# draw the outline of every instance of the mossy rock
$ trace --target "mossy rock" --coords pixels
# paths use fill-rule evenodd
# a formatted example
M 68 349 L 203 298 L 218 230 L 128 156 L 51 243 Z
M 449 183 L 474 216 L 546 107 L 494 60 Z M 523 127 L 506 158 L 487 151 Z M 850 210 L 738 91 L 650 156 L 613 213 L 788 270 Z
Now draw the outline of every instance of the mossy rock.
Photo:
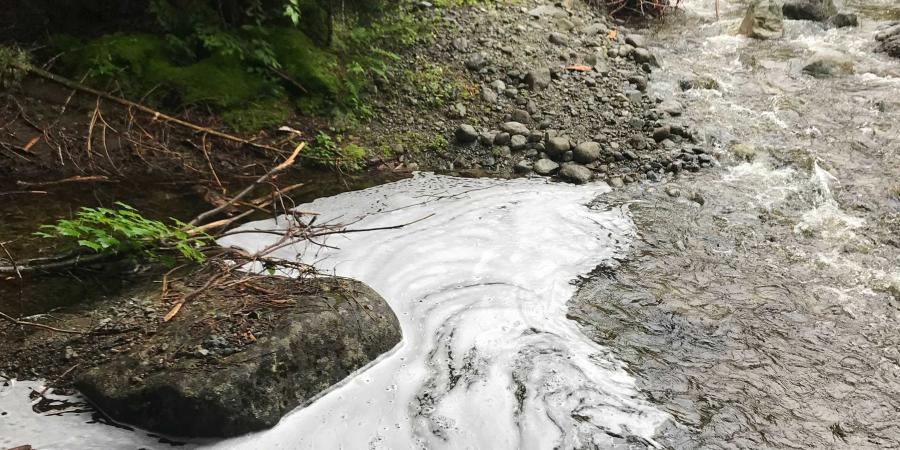
M 340 96 L 342 86 L 339 74 L 340 65 L 337 56 L 320 47 L 309 37 L 299 30 L 287 28 L 273 29 L 269 40 L 272 45 L 277 59 L 281 62 L 283 71 L 294 80 L 304 87 L 309 95 L 329 101 L 336 101 Z M 310 103 L 323 104 L 317 100 Z

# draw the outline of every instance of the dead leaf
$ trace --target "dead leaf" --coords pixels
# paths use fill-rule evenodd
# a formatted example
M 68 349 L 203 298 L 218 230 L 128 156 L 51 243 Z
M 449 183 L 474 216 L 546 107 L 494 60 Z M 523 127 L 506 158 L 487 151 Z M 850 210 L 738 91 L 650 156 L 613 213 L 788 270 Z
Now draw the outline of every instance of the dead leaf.
M 582 65 L 572 65 L 567 67 L 566 66 L 566 70 L 576 71 L 583 72 L 588 72 L 592 70 L 592 66 Z
M 613 40 L 616 39 L 617 35 L 617 30 L 610 30 L 608 34 L 608 38 L 609 40 Z

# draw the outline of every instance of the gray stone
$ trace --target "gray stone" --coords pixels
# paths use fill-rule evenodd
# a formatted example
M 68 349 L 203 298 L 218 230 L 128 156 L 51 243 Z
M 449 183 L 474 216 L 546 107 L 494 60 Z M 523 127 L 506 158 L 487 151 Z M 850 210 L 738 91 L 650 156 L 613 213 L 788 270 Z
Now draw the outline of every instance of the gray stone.
M 838 12 L 833 0 L 787 0 L 782 7 L 783 16 L 788 19 L 797 20 L 806 20 L 823 22 L 827 20 Z
M 511 134 L 507 132 L 500 132 L 495 135 L 494 145 L 500 145 L 500 146 L 509 144 L 511 139 Z
M 653 138 L 656 142 L 660 142 L 665 140 L 671 136 L 671 127 L 667 126 L 662 126 L 654 129 L 653 132 Z
M 569 40 L 567 36 L 562 33 L 554 32 L 549 35 L 549 41 L 554 44 L 564 46 L 569 46 Z
M 745 16 L 739 28 L 739 32 L 749 37 L 760 39 L 769 39 L 779 37 L 783 35 L 783 15 L 781 6 L 777 0 L 755 0 L 749 7 Z
M 546 150 L 545 150 L 547 154 L 554 157 L 563 154 L 571 149 L 571 142 L 568 137 L 562 136 L 557 136 L 549 139 L 546 146 Z
M 525 124 L 531 122 L 531 118 L 530 114 L 526 111 L 521 109 L 515 109 L 511 114 L 511 119 L 513 122 L 517 122 Z
M 635 48 L 631 53 L 632 58 L 639 64 L 649 64 L 652 66 L 659 66 L 658 62 L 655 56 L 649 50 L 642 48 Z
M 513 121 L 502 123 L 501 130 L 508 133 L 512 135 L 518 134 L 523 136 L 529 134 L 529 130 L 527 126 L 519 122 Z
M 609 185 L 614 188 L 620 188 L 624 187 L 625 183 L 621 177 L 611 177 L 609 181 Z
M 577 145 L 574 150 L 574 160 L 580 163 L 585 163 L 583 164 L 591 163 L 598 160 L 601 155 L 601 145 L 596 142 L 590 141 L 588 142 L 584 142 Z
M 480 133 L 479 137 L 479 141 L 482 145 L 489 146 L 493 146 L 495 138 L 497 133 L 492 131 Z
M 593 175 L 592 171 L 586 167 L 582 165 L 574 163 L 565 163 L 559 171 L 559 177 L 577 184 L 582 184 L 590 181 Z
M 482 99 L 486 102 L 491 104 L 496 103 L 499 99 L 497 92 L 487 87 L 483 87 L 481 93 Z
M 525 174 L 532 171 L 532 164 L 528 159 L 523 159 L 518 162 L 514 167 L 514 171 L 521 174 Z
M 644 36 L 637 34 L 631 34 L 626 37 L 625 42 L 630 45 L 637 47 L 646 48 L 646 39 Z
M 679 102 L 672 100 L 661 103 L 658 107 L 659 110 L 673 117 L 680 116 L 683 112 L 683 106 Z
M 494 80 L 490 85 L 495 91 L 500 92 L 504 91 L 507 87 L 505 83 L 501 80 Z
M 458 142 L 465 144 L 473 142 L 478 139 L 479 136 L 478 133 L 472 125 L 463 124 L 458 127 L 455 133 L 455 137 Z
M 549 159 L 540 159 L 534 163 L 533 168 L 534 172 L 543 175 L 550 175 L 559 169 L 559 164 Z
M 511 142 L 510 146 L 513 151 L 521 150 L 526 148 L 528 141 L 526 137 L 522 135 L 513 135 L 511 138 Z
M 332 278 L 314 281 L 321 284 L 311 291 L 290 278 L 277 282 L 299 285 L 283 287 L 295 291 L 291 298 L 297 303 L 287 305 L 268 317 L 273 327 L 239 350 L 224 348 L 214 358 L 212 350 L 204 348 L 209 356 L 197 358 L 178 348 L 185 338 L 194 334 L 190 329 L 208 313 L 186 311 L 151 336 L 146 336 L 113 359 L 97 367 L 87 368 L 76 377 L 75 386 L 94 405 L 115 420 L 166 435 L 190 437 L 230 437 L 270 428 L 289 412 L 311 400 L 319 394 L 394 347 L 402 339 L 399 324 L 392 310 L 378 294 L 362 283 L 350 279 Z M 148 364 L 148 353 L 155 359 L 165 359 L 165 365 Z M 308 278 L 301 283 L 315 282 Z
M 549 86 L 552 80 L 551 72 L 549 68 L 539 68 L 526 73 L 525 82 L 531 90 L 538 90 L 543 89 Z
M 465 67 L 470 70 L 475 72 L 479 71 L 487 65 L 488 61 L 484 55 L 480 53 L 472 54 L 465 62 Z

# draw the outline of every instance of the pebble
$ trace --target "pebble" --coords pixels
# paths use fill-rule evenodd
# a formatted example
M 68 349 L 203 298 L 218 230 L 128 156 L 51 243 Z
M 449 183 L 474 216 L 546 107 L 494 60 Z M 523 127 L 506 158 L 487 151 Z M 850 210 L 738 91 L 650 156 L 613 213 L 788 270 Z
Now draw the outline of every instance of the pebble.
M 574 150 L 574 160 L 581 163 L 590 163 L 599 159 L 601 155 L 601 147 L 599 143 L 591 141 L 587 142 L 584 142 L 577 145 Z

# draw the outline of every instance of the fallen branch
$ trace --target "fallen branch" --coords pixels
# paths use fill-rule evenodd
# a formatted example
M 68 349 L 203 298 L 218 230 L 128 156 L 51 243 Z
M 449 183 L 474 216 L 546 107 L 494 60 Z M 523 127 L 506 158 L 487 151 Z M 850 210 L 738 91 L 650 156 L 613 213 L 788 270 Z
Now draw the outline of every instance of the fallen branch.
M 0 274 L 23 276 L 29 274 L 40 272 L 56 272 L 71 269 L 81 265 L 92 264 L 120 259 L 122 255 L 115 253 L 100 253 L 98 254 L 79 254 L 73 257 L 63 258 L 41 258 L 16 262 L 11 265 L 5 266 L 0 266 Z
M 75 176 L 59 180 L 46 182 L 33 182 L 17 181 L 17 185 L 24 187 L 43 187 L 68 183 L 87 182 L 112 182 L 108 177 L 100 175 L 94 176 Z
M 83 331 L 62 329 L 50 326 L 32 322 L 22 321 L 14 318 L 0 311 L 0 318 L 4 319 L 16 325 L 21 326 L 44 329 L 50 331 L 68 334 L 81 334 L 79 335 L 89 334 L 89 332 Z
M 141 104 L 89 87 L 77 82 L 36 67 L 28 66 L 17 66 L 19 69 L 69 88 L 91 94 L 127 107 L 136 109 L 153 116 L 153 120 L 163 120 L 199 132 L 215 136 L 227 140 L 263 149 L 279 152 L 282 150 L 266 145 L 255 142 L 226 133 L 191 123 L 163 113 Z
M 295 148 L 291 155 L 284 161 L 270 170 L 247 187 L 237 195 L 231 198 L 231 200 L 220 206 L 208 211 L 202 213 L 189 222 L 189 225 L 196 226 L 206 219 L 214 216 L 220 213 L 240 200 L 251 192 L 257 186 L 267 181 L 274 175 L 293 165 L 301 150 L 305 147 L 305 143 L 300 143 Z

